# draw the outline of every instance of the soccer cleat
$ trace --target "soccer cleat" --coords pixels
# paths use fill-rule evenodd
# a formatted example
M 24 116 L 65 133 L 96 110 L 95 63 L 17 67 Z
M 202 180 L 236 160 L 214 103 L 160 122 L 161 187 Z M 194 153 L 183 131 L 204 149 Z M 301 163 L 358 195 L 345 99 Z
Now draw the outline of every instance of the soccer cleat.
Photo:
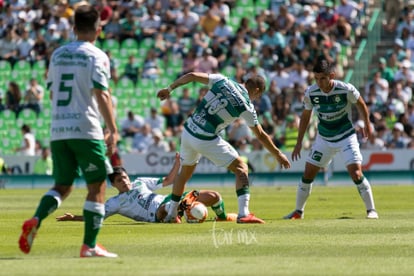
M 255 215 L 251 213 L 243 217 L 237 217 L 237 223 L 253 223 L 264 224 L 265 222 L 261 219 L 254 216 Z
M 191 206 L 193 202 L 197 201 L 199 197 L 199 192 L 196 190 L 191 190 L 181 201 L 178 209 L 185 210 Z
M 38 220 L 38 218 L 34 217 L 33 218 L 26 220 L 23 224 L 22 229 L 22 233 L 19 240 L 19 245 L 20 249 L 23 253 L 27 254 L 30 252 L 32 244 L 37 232 Z
M 298 219 L 302 219 L 304 218 L 304 214 L 303 211 L 299 210 L 294 210 L 294 211 L 287 215 L 282 218 L 287 219 L 294 220 Z
M 367 210 L 367 214 L 366 218 L 369 219 L 377 219 L 379 218 L 378 214 L 375 209 L 370 209 L 372 210 Z
M 237 219 L 238 215 L 235 213 L 228 213 L 225 219 L 217 217 L 216 216 L 215 221 L 220 221 L 218 222 L 225 221 L 237 221 Z
M 81 248 L 80 255 L 80 257 L 101 257 L 114 258 L 118 257 L 118 255 L 114 253 L 108 252 L 102 245 L 98 244 L 96 244 L 94 248 L 91 248 L 85 244 L 83 244 Z

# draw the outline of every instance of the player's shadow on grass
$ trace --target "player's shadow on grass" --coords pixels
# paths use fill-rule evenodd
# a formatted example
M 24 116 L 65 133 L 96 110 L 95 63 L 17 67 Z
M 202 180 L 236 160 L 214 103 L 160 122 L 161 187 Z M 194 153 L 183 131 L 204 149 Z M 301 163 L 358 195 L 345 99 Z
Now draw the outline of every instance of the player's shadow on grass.
M 354 217 L 348 216 L 342 216 L 340 217 L 336 218 L 338 219 L 356 219 Z
M 135 222 L 137 221 L 125 222 L 116 221 L 114 222 L 107 222 L 104 224 L 110 226 L 108 225 L 114 226 L 112 225 L 122 226 L 127 225 L 125 226 L 136 225 L 143 225 L 141 226 L 147 225 L 151 225 L 155 223 L 145 222 Z

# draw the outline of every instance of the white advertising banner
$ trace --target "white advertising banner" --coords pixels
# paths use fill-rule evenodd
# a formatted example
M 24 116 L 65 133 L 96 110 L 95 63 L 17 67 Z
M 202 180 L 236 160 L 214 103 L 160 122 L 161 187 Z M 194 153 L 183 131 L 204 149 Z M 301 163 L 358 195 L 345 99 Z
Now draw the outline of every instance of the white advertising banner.
M 405 149 L 406 150 L 370 151 L 362 151 L 364 159 L 363 164 L 363 170 L 368 171 L 414 171 L 414 149 Z M 174 161 L 174 153 L 159 153 L 154 152 L 145 154 L 126 154 L 122 155 L 123 164 L 129 174 L 142 174 L 146 175 L 157 174 L 165 174 L 169 172 Z M 277 161 L 266 151 L 252 152 L 247 155 L 248 160 L 255 173 L 261 173 L 278 172 L 282 171 Z M 35 161 L 40 157 L 12 156 L 5 156 L 4 158 L 9 168 L 12 168 L 14 174 L 32 174 Z M 195 173 L 226 173 L 226 169 L 217 167 L 212 162 L 205 158 L 201 158 Z M 302 172 L 304 168 L 308 152 L 304 151 L 301 155 L 301 160 L 293 162 L 289 172 Z M 333 172 L 341 172 L 346 171 L 345 165 L 339 154 L 333 160 L 331 168 Z M 290 159 L 290 153 L 287 154 Z

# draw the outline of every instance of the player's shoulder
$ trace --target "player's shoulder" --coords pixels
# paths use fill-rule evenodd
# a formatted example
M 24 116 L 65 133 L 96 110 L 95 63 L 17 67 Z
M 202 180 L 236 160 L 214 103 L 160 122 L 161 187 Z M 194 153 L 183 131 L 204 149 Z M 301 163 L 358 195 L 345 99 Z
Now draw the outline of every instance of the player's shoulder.
M 213 83 L 214 83 L 219 81 L 229 79 L 223 75 L 219 73 L 210 73 L 209 75 L 208 73 L 209 81 Z
M 95 45 L 91 43 L 86 43 L 85 46 L 94 56 L 98 57 L 107 58 L 107 54 L 101 49 Z
M 318 85 L 315 83 L 316 84 L 312 84 L 309 86 L 308 87 L 305 92 L 305 93 L 309 95 L 320 92 L 321 91 Z
M 339 80 L 334 80 L 335 90 L 340 90 L 351 91 L 355 90 L 355 86 L 353 84 L 349 83 Z

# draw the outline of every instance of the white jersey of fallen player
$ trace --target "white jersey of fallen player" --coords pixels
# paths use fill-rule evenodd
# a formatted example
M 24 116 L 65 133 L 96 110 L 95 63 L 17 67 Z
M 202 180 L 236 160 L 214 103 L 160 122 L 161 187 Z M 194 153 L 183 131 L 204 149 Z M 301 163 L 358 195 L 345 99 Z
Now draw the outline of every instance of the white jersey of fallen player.
M 220 74 L 209 74 L 209 90 L 200 103 L 194 112 L 187 120 L 184 126 L 188 132 L 199 139 L 208 140 L 214 139 L 218 133 L 233 122 L 235 119 L 240 117 L 245 119 L 246 123 L 250 128 L 258 124 L 257 114 L 245 87 L 238 83 Z
M 141 177 L 143 178 L 138 178 L 132 183 L 132 187 L 130 191 L 123 193 L 117 195 L 108 199 L 105 204 L 105 218 L 115 214 L 119 214 L 137 221 L 152 222 L 156 222 L 156 212 L 160 205 L 162 203 L 166 196 L 153 193 L 154 190 L 162 187 L 163 178 L 149 178 Z
M 351 84 L 336 80 L 334 80 L 334 85 L 332 89 L 329 93 L 325 93 L 315 84 L 311 85 L 305 92 L 304 107 L 307 110 L 314 110 L 316 113 L 319 120 L 318 129 L 318 134 L 325 140 L 331 142 L 337 142 L 355 133 L 354 127 L 352 123 L 352 105 L 355 104 L 360 96 L 360 92 Z
M 56 49 L 51 56 L 47 79 L 48 88 L 53 92 L 52 105 L 51 140 L 74 139 L 103 139 L 103 134 L 100 119 L 100 114 L 96 99 L 92 93 L 92 88 L 96 88 L 104 91 L 108 90 L 110 74 L 109 60 L 106 54 L 91 43 L 83 41 L 75 41 Z

